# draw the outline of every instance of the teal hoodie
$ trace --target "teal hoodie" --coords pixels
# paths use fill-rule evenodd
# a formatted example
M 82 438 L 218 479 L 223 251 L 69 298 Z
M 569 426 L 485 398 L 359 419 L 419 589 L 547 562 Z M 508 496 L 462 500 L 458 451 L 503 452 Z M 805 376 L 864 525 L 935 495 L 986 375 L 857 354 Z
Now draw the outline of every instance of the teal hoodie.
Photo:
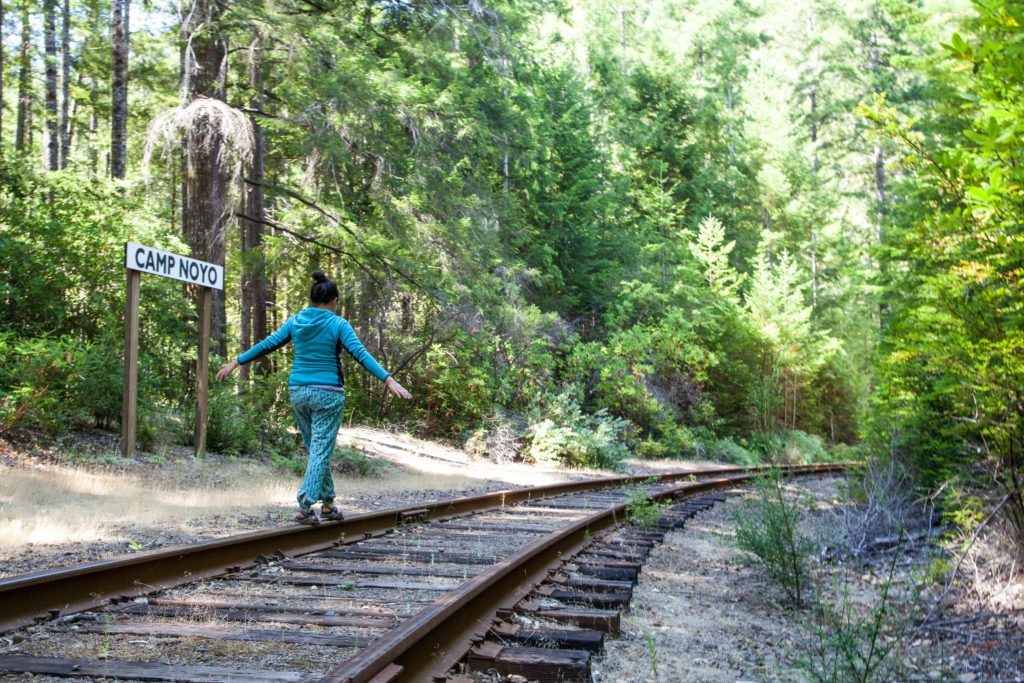
M 341 349 L 345 350 L 369 372 L 382 381 L 386 380 L 389 375 L 363 346 L 349 322 L 331 310 L 310 307 L 287 319 L 281 328 L 237 357 L 238 364 L 245 364 L 273 352 L 291 342 L 295 345 L 295 357 L 289 380 L 289 386 L 307 386 L 311 385 L 343 387 L 344 381 L 340 357 Z

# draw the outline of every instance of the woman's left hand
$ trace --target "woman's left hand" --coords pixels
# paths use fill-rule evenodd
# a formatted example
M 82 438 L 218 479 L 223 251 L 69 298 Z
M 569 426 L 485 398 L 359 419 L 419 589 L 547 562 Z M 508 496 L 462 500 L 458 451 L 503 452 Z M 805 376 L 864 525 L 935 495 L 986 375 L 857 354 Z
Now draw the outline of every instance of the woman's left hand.
M 411 399 L 411 393 L 407 390 L 390 376 L 389 376 L 385 383 L 385 388 L 397 397 L 405 399 Z
M 228 377 L 233 371 L 239 367 L 238 359 L 235 359 L 224 365 L 218 372 L 216 376 L 216 381 L 222 381 Z

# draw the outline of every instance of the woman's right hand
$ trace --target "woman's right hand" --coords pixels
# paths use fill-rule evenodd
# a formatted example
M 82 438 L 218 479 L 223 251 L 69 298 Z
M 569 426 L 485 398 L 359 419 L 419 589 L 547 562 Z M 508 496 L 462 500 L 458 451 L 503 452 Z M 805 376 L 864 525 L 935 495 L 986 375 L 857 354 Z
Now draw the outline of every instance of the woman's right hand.
M 223 366 L 218 372 L 216 376 L 217 381 L 222 381 L 228 377 L 233 371 L 240 366 L 236 358 Z

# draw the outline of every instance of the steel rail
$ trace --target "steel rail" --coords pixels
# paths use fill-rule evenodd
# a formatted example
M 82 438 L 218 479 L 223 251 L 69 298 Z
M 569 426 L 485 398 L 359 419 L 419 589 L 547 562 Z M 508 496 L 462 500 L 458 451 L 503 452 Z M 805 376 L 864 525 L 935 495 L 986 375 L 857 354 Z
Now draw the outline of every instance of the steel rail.
M 591 515 L 565 528 L 554 532 L 525 548 L 514 557 L 496 563 L 417 613 L 320 679 L 320 683 L 418 682 L 442 679 L 461 659 L 473 644 L 485 636 L 499 610 L 512 608 L 525 597 L 566 559 L 578 553 L 592 542 L 592 537 L 617 525 L 620 519 L 624 519 L 628 503 L 623 503 Z M 658 500 L 686 496 L 747 481 L 757 476 L 752 472 L 703 482 L 690 482 L 651 495 Z M 824 473 L 845 469 L 844 465 L 798 466 L 784 471 L 788 475 Z
M 380 535 L 411 520 L 438 521 L 542 498 L 584 491 L 633 485 L 652 480 L 670 482 L 685 478 L 738 473 L 752 473 L 768 468 L 759 466 L 677 471 L 651 477 L 625 476 L 566 482 L 451 499 L 360 515 L 336 522 L 327 522 L 315 527 L 294 525 L 257 531 L 186 545 L 182 545 L 0 579 L 0 633 L 25 625 L 100 606 L 111 600 L 128 599 L 254 566 L 263 558 L 279 553 L 295 556 Z M 786 471 L 829 471 L 835 466 L 794 466 Z

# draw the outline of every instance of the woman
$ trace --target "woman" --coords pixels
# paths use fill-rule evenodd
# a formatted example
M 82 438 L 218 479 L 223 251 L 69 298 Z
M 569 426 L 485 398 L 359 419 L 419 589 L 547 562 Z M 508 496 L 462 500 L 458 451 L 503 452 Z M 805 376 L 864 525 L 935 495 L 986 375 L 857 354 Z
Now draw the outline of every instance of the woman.
M 217 375 L 217 381 L 224 380 L 239 366 L 264 356 L 291 342 L 295 345 L 295 357 L 289 380 L 289 393 L 295 419 L 309 454 L 304 480 L 297 496 L 299 508 L 293 520 L 303 524 L 319 524 L 321 519 L 337 520 L 344 517 L 334 503 L 335 492 L 330 467 L 331 457 L 342 418 L 345 395 L 340 353 L 343 348 L 369 372 L 385 383 L 386 389 L 400 398 L 409 399 L 412 395 L 388 374 L 368 352 L 358 338 L 349 322 L 334 313 L 339 296 L 338 286 L 321 271 L 312 273 L 314 283 L 310 291 L 310 306 L 288 320 L 275 332 L 221 368 Z M 319 517 L 311 508 L 318 501 L 322 501 Z

